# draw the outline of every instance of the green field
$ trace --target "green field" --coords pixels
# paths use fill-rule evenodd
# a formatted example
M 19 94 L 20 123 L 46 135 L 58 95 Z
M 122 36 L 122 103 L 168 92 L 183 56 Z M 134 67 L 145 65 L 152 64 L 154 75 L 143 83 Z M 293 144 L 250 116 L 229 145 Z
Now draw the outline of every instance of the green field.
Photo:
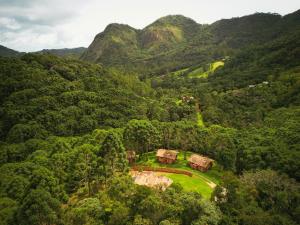
M 182 186 L 185 191 L 195 191 L 201 194 L 206 198 L 210 198 L 211 194 L 213 190 L 212 186 L 215 184 L 219 184 L 220 179 L 222 174 L 221 174 L 220 170 L 216 164 L 212 168 L 212 169 L 204 173 L 193 169 L 189 167 L 186 160 L 184 160 L 184 154 L 181 150 L 178 155 L 177 163 L 171 164 L 161 164 L 156 161 L 155 152 L 148 153 L 148 154 L 143 156 L 143 158 L 137 162 L 137 165 L 141 165 L 155 167 L 174 168 L 187 171 L 192 172 L 193 176 L 191 177 L 182 174 L 160 173 L 172 179 L 174 183 L 178 183 Z M 187 158 L 193 153 L 187 151 Z
M 203 117 L 202 119 L 202 114 L 199 112 L 197 112 L 197 124 L 199 127 L 203 127 L 204 126 Z
M 173 180 L 174 183 L 178 183 L 182 186 L 183 190 L 188 191 L 198 192 L 199 193 L 204 197 L 208 199 L 210 198 L 213 191 L 213 188 L 212 188 L 200 177 L 195 176 L 191 177 L 182 174 L 162 173 L 161 174 Z
M 170 73 L 175 76 L 179 76 L 186 72 L 189 68 L 185 68 L 185 69 L 178 70 L 174 72 Z
M 180 105 L 182 102 L 181 98 L 180 100 L 178 100 L 176 101 L 176 105 Z
M 204 71 L 202 67 L 200 67 L 194 70 L 188 74 L 188 77 L 191 78 L 206 78 L 218 68 L 222 66 L 224 66 L 224 62 L 222 61 L 218 61 L 214 62 L 209 65 L 209 69 L 206 71 Z

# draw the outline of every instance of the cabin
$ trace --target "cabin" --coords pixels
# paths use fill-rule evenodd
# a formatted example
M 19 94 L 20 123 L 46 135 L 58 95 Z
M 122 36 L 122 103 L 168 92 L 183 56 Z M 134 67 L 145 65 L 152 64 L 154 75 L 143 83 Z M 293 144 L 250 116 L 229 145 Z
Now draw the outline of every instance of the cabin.
M 211 159 L 207 157 L 196 154 L 192 154 L 188 160 L 188 162 L 191 168 L 204 172 L 205 172 L 211 168 L 213 164 L 214 160 Z
M 159 163 L 170 164 L 175 163 L 177 159 L 178 152 L 174 150 L 160 149 L 158 149 L 156 155 L 157 161 L 161 162 Z
M 127 159 L 129 163 L 130 164 L 134 163 L 136 158 L 136 154 L 135 151 L 131 150 L 130 150 L 126 151 L 126 153 Z

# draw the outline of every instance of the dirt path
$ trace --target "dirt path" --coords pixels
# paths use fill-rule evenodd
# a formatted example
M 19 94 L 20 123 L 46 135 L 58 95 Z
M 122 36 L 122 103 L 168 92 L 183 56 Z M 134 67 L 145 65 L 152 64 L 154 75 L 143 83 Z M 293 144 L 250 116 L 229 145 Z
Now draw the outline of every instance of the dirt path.
M 215 183 L 203 176 L 196 174 L 192 174 L 201 178 L 213 189 L 217 186 Z

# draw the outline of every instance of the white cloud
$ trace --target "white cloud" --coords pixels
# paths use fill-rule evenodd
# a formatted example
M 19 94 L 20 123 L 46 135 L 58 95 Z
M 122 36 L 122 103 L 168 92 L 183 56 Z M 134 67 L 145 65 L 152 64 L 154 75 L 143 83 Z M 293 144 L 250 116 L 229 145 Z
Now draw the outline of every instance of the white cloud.
M 7 29 L 16 30 L 21 28 L 21 26 L 14 18 L 10 18 L 0 17 L 0 27 L 6 28 Z

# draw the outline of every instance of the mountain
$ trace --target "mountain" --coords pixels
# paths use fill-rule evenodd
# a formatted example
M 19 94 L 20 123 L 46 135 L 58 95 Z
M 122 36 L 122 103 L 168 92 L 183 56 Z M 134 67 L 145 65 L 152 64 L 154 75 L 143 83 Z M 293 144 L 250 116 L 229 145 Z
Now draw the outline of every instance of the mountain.
M 86 49 L 85 47 L 80 47 L 76 48 L 72 48 L 54 49 L 44 49 L 40 51 L 37 52 L 39 53 L 49 53 L 57 56 L 66 57 L 78 58 L 83 54 Z
M 218 21 L 210 25 L 201 25 L 190 19 L 182 16 L 166 16 L 140 30 L 121 24 L 110 24 L 103 33 L 98 34 L 88 50 L 81 57 L 96 64 L 69 57 L 70 50 L 45 50 L 47 54 L 39 53 L 22 54 L 18 57 L 0 57 L 0 225 L 26 225 L 30 224 L 83 225 L 93 224 L 112 225 L 124 224 L 171 225 L 194 225 L 198 224 L 221 225 L 299 225 L 300 179 L 300 19 L 299 11 L 283 17 L 275 14 L 256 14 Z M 163 165 L 154 159 L 158 149 L 178 149 L 178 157 L 172 165 Z M 195 166 L 188 163 L 195 153 L 213 160 L 213 165 L 208 171 L 202 172 L 200 162 Z M 139 180 L 148 180 L 148 184 L 140 186 Z
M 8 57 L 17 56 L 19 55 L 19 52 L 14 50 L 1 45 L 0 46 L 0 56 Z
M 184 48 L 188 43 L 192 42 L 195 36 L 201 31 L 202 25 L 197 24 L 196 22 L 183 16 L 175 15 L 177 16 L 171 16 L 163 17 L 141 30 L 135 29 L 127 25 L 119 24 L 111 24 L 107 26 L 105 30 L 97 35 L 92 43 L 87 50 L 80 58 L 91 62 L 102 63 L 111 66 L 122 65 L 127 64 L 128 67 L 138 69 L 142 64 L 153 65 L 160 64 L 160 58 L 164 58 L 166 63 L 173 60 L 166 59 L 172 55 L 172 58 L 177 57 L 176 54 Z
M 299 10 L 286 16 L 280 16 L 279 14 L 261 13 L 257 13 L 250 15 L 236 18 L 220 20 L 210 25 L 202 25 L 197 23 L 191 19 L 180 15 L 172 15 L 163 17 L 141 30 L 136 29 L 127 25 L 119 24 L 111 24 L 107 26 L 105 30 L 97 35 L 91 44 L 81 57 L 82 60 L 99 63 L 107 66 L 122 67 L 140 72 L 151 74 L 159 74 L 207 62 L 233 55 L 241 49 L 254 45 L 259 45 L 273 40 L 283 35 L 287 32 L 293 32 L 299 29 Z

